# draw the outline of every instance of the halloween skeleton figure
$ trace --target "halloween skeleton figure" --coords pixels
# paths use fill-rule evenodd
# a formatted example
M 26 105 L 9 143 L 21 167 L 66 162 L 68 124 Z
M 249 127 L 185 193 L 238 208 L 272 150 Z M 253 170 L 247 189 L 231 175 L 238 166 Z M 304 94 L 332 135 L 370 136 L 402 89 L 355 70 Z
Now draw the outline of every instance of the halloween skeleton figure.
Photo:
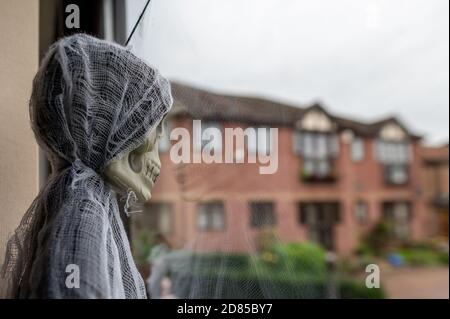
M 52 175 L 24 216 L 20 224 L 9 241 L 1 276 L 1 289 L 4 297 L 37 298 L 146 298 L 145 287 L 132 258 L 128 240 L 120 217 L 116 190 L 127 190 L 127 194 L 142 200 L 148 199 L 160 166 L 156 148 L 157 129 L 172 105 L 169 83 L 154 69 L 138 58 L 126 48 L 83 34 L 77 34 L 60 40 L 51 46 L 34 80 L 30 104 L 31 125 L 38 142 L 47 154 L 52 166 Z M 75 265 L 79 271 L 79 288 L 67 285 L 68 270 Z M 119 176 L 129 164 L 131 176 Z

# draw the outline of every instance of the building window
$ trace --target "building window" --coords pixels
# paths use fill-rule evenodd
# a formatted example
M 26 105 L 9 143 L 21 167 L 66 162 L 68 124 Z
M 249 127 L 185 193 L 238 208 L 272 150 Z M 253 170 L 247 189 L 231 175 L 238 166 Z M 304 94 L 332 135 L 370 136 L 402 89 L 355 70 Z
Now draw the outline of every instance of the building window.
M 407 142 L 402 142 L 378 140 L 376 144 L 376 152 L 378 161 L 384 164 L 404 164 L 410 161 L 411 156 L 410 144 Z
M 399 239 L 404 240 L 409 238 L 410 226 L 411 214 L 410 207 L 409 203 L 405 202 L 388 202 L 383 204 L 383 215 L 386 221 L 390 224 L 392 233 L 395 238 Z
M 145 205 L 145 212 L 141 214 L 137 214 L 133 218 L 133 223 L 137 229 L 143 229 L 161 233 L 164 234 L 171 234 L 173 229 L 173 213 L 172 204 L 168 203 L 150 203 Z
M 363 138 L 358 137 L 354 137 L 351 143 L 351 157 L 352 161 L 357 162 L 359 162 L 363 160 L 364 158 L 364 142 Z
M 170 131 L 171 127 L 169 121 L 165 120 L 162 124 L 161 129 L 162 129 L 161 136 L 158 142 L 158 148 L 159 152 L 163 153 L 168 152 L 171 146 L 170 137 Z
M 376 152 L 378 161 L 384 166 L 384 174 L 385 180 L 388 184 L 397 185 L 402 185 L 407 183 L 409 179 L 408 165 L 410 161 L 411 155 L 410 144 L 406 142 L 393 142 L 389 141 L 379 140 L 376 144 Z
M 354 211 L 355 209 L 355 217 L 358 222 L 358 223 L 363 224 L 367 222 L 368 216 L 368 210 L 367 203 L 363 201 L 357 201 L 355 204 Z
M 225 226 L 225 220 L 224 207 L 222 202 L 211 202 L 207 203 L 203 203 L 198 206 L 197 221 L 197 228 L 201 231 L 219 231 L 224 230 Z
M 334 227 L 340 220 L 339 204 L 335 202 L 310 202 L 308 203 L 300 203 L 299 208 L 299 222 L 307 226 L 308 230 L 308 236 L 309 240 L 317 243 L 329 250 L 333 250 L 335 246 L 334 239 Z
M 276 219 L 274 211 L 274 207 L 273 203 L 267 202 L 252 202 L 250 204 L 251 214 L 251 218 L 250 222 L 251 226 L 256 228 L 269 227 L 276 225 Z
M 392 164 L 390 165 L 385 165 L 384 168 L 385 179 L 387 183 L 394 185 L 402 185 L 407 183 L 409 178 L 408 170 L 408 166 L 406 165 L 396 164 Z
M 296 131 L 294 134 L 294 151 L 303 157 L 303 166 L 301 172 L 302 179 L 307 181 L 314 180 L 322 180 L 334 178 L 333 161 L 338 154 L 339 150 L 338 143 L 338 139 L 335 134 L 311 132 L 305 132 Z

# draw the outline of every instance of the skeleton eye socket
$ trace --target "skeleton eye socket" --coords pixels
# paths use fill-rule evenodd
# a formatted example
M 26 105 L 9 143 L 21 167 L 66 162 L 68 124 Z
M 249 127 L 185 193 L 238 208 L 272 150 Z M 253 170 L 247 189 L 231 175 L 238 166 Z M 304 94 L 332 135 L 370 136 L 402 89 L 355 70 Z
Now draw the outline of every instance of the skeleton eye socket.
M 140 157 L 135 154 L 131 153 L 128 159 L 129 160 L 129 164 L 132 170 L 136 173 L 137 173 L 141 172 L 142 168 L 142 161 Z

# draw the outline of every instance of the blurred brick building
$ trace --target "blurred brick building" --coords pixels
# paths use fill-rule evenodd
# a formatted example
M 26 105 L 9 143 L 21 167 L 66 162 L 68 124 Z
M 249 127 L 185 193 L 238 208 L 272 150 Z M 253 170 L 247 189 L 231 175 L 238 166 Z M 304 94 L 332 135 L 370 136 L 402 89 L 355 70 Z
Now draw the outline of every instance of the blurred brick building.
M 223 132 L 225 128 L 278 127 L 278 144 L 268 138 L 236 147 L 235 156 L 248 158 L 260 150 L 266 151 L 272 147 L 278 147 L 278 171 L 272 175 L 259 175 L 259 164 L 246 163 L 232 164 L 174 164 L 169 157 L 170 142 L 167 136 L 160 141 L 160 155 L 163 167 L 151 201 L 147 208 L 152 213 L 136 216 L 133 222 L 135 231 L 149 226 L 165 234 L 170 241 L 179 247 L 187 244 L 200 250 L 246 251 L 255 249 L 258 237 L 262 232 L 271 231 L 281 240 L 286 242 L 310 240 L 318 242 L 326 248 L 347 255 L 355 249 L 362 235 L 383 218 L 391 221 L 393 234 L 401 239 L 420 239 L 429 235 L 431 220 L 427 208 L 429 204 L 422 185 L 420 139 L 394 117 L 367 123 L 337 116 L 318 104 L 302 107 L 295 107 L 263 99 L 221 95 L 173 83 L 174 106 L 167 120 L 168 130 L 182 126 L 192 131 L 193 119 L 202 119 L 202 128 L 215 127 Z M 202 141 L 194 141 L 190 152 L 200 152 Z M 220 149 L 225 141 L 219 141 Z
M 430 231 L 432 235 L 437 236 L 448 237 L 449 223 L 448 214 L 449 216 L 449 145 L 447 144 L 440 147 L 422 147 L 420 154 L 423 166 L 422 175 L 424 195 L 429 214 L 432 219 L 432 223 Z

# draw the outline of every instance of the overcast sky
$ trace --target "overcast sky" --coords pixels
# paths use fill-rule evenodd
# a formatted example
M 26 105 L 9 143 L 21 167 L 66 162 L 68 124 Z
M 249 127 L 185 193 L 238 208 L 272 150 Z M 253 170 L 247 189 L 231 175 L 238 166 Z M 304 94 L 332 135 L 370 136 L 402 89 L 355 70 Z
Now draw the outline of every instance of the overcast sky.
M 395 114 L 417 133 L 424 134 L 428 143 L 448 142 L 449 119 L 449 1 L 444 0 L 252 0 L 153 0 L 150 9 L 132 42 L 134 50 L 159 69 L 166 77 L 218 92 L 260 96 L 297 105 L 304 105 L 318 100 L 334 113 L 368 121 L 384 116 Z M 127 12 L 129 26 L 134 23 L 146 0 L 130 0 Z

